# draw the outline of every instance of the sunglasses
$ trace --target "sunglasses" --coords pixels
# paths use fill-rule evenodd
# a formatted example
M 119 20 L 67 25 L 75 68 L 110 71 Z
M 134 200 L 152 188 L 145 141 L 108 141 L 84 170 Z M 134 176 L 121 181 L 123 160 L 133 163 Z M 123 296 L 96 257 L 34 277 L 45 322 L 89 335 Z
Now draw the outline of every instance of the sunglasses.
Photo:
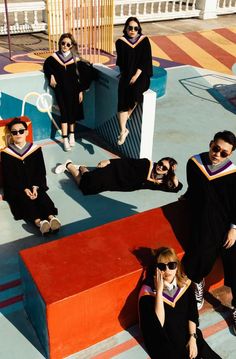
M 137 32 L 139 29 L 139 27 L 137 26 L 128 26 L 128 30 L 131 31 L 133 30 Z
M 230 154 L 224 150 L 222 150 L 220 146 L 216 145 L 213 145 L 211 148 L 211 150 L 215 153 L 220 153 L 220 156 L 223 158 L 225 158 L 229 156 Z
M 171 270 L 173 270 L 177 268 L 177 262 L 168 262 L 167 264 L 163 263 L 157 263 L 157 265 L 156 265 L 159 270 L 162 271 L 166 271 L 167 268 Z
M 170 169 L 168 167 L 164 165 L 162 161 L 159 161 L 157 164 L 158 166 L 162 168 L 163 171 L 167 171 Z
M 11 130 L 11 134 L 14 136 L 18 135 L 16 134 L 21 134 L 22 135 L 24 133 L 25 129 L 22 129 L 18 130 Z
M 69 43 L 62 41 L 61 44 L 63 46 L 67 46 L 68 48 L 72 46 L 72 45 L 73 44 Z

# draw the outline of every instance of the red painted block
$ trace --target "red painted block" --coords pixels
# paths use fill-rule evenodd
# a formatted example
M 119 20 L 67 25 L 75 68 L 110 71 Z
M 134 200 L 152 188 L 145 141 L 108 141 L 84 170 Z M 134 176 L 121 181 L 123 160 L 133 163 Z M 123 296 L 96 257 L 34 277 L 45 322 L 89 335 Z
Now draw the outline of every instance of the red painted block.
M 49 357 L 53 359 L 62 358 L 92 345 L 108 337 L 113 335 L 137 322 L 137 300 L 140 280 L 142 276 L 142 265 L 148 264 L 151 250 L 160 246 L 173 246 L 179 255 L 183 255 L 182 247 L 176 239 L 176 234 L 180 235 L 180 242 L 184 240 L 187 233 L 184 227 L 180 228 L 184 222 L 185 210 L 181 203 L 176 203 L 170 206 L 151 210 L 129 217 L 55 241 L 32 248 L 27 249 L 20 252 L 20 265 L 25 297 L 25 308 Z M 171 226 L 169 220 L 176 210 L 179 214 L 179 218 L 174 220 Z

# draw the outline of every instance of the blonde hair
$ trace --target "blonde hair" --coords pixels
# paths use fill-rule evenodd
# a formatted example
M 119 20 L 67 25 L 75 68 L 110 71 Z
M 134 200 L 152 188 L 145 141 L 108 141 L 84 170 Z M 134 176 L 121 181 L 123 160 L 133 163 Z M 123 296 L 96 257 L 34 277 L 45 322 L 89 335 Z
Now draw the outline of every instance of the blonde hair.
M 164 259 L 166 262 L 166 260 L 170 261 L 177 262 L 176 280 L 179 287 L 184 287 L 188 279 L 183 270 L 182 265 L 179 259 L 178 258 L 176 253 L 174 249 L 170 247 L 160 247 L 160 248 L 156 250 L 155 257 L 155 263 L 158 263 L 159 261 Z

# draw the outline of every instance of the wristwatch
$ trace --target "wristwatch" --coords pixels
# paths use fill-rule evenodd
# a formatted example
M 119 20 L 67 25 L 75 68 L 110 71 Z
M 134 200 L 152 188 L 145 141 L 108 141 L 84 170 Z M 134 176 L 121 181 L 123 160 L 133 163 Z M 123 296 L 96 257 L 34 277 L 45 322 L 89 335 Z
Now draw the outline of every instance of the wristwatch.
M 194 337 L 196 340 L 197 338 L 198 337 L 196 333 L 191 333 L 189 335 Z

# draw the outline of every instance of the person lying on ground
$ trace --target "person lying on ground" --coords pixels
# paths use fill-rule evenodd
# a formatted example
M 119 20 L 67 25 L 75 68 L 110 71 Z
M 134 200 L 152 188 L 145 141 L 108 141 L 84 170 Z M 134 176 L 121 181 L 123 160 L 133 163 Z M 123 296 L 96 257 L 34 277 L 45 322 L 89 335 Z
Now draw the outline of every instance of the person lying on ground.
M 116 159 L 104 160 L 98 163 L 97 168 L 91 171 L 86 166 L 78 165 L 74 165 L 71 160 L 67 160 L 65 164 L 61 164 L 56 167 L 55 173 L 59 174 L 68 171 L 73 177 L 78 186 L 84 195 L 95 194 L 105 191 L 131 191 L 143 189 L 159 190 L 169 192 L 177 192 L 182 189 L 182 184 L 178 179 L 175 173 L 177 166 L 176 160 L 170 157 L 165 157 L 157 162 L 153 162 L 145 158 L 139 159 L 120 158 Z

